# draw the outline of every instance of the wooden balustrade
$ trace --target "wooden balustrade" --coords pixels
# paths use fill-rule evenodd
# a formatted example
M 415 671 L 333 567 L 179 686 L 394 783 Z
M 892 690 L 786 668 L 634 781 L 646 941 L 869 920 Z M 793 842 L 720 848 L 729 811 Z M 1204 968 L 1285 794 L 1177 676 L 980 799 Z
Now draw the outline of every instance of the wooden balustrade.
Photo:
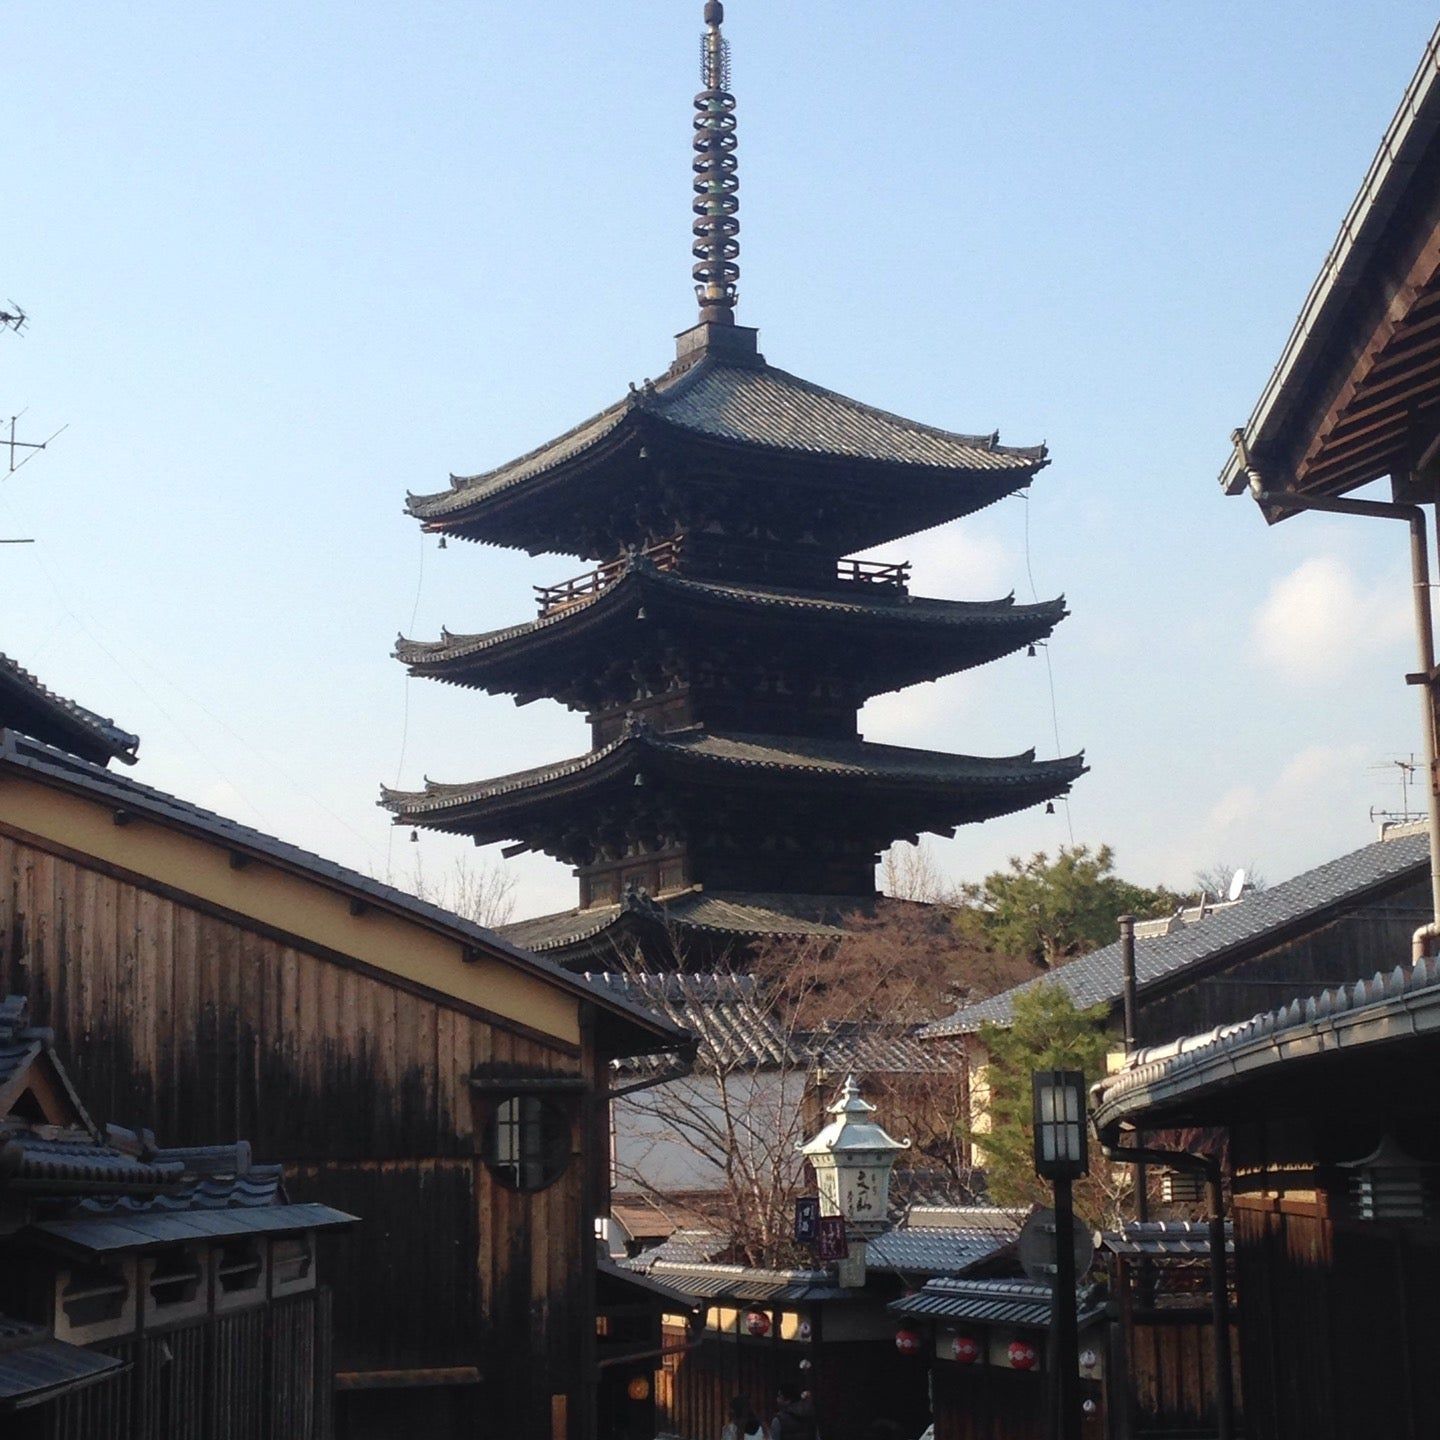
M 837 562 L 837 579 L 844 584 L 904 592 L 908 589 L 910 562 L 882 562 L 852 559 L 843 559 Z
M 606 590 L 624 574 L 633 557 L 627 555 L 583 574 L 549 586 L 534 586 L 540 614 L 543 617 L 571 606 Z M 678 535 L 645 547 L 637 553 L 646 557 L 660 570 L 671 570 L 677 568 L 684 538 Z

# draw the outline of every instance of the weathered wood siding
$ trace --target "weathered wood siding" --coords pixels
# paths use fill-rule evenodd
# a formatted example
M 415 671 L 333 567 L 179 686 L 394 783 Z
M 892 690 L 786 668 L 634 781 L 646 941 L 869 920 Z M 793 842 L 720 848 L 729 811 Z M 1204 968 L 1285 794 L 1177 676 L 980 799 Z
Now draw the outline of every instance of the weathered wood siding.
M 1333 1219 L 1314 1201 L 1237 1196 L 1233 1206 L 1249 1435 L 1255 1440 L 1348 1440 L 1351 1436 L 1398 1437 L 1409 1440 L 1440 1434 L 1440 1370 L 1433 1358 L 1433 1338 L 1440 1333 L 1440 1237 L 1433 1228 Z
M 1047 1383 L 1040 1373 L 1021 1373 L 995 1365 L 960 1365 L 940 1362 L 933 1368 L 935 1440 L 1047 1440 L 1051 1433 L 1047 1418 Z M 1098 1407 L 1093 1415 L 1082 1418 L 1081 1433 L 1085 1440 L 1102 1440 L 1106 1427 L 1100 1387 L 1091 1381 L 1080 1383 L 1081 1399 L 1093 1399 Z
M 423 1371 L 469 1365 L 481 1370 L 484 1393 L 437 1398 L 412 1391 L 378 1402 L 371 1390 L 340 1396 L 341 1439 L 395 1433 L 396 1417 L 424 1414 L 426 1436 L 469 1434 L 476 1405 L 503 1434 L 550 1436 L 552 1395 L 567 1394 L 572 1435 L 580 1436 L 591 1349 L 589 1222 L 595 1179 L 584 1153 L 585 1105 L 576 1106 L 569 1168 L 559 1182 L 537 1195 L 516 1194 L 495 1183 L 475 1152 L 486 1115 L 468 1084 L 476 1065 L 593 1078 L 593 1060 L 577 1048 L 516 1033 L 465 1005 L 349 968 L 343 958 L 257 932 L 239 920 L 0 831 L 0 990 L 27 993 L 35 1023 L 52 1026 L 73 1078 L 96 1119 L 150 1125 L 166 1144 L 199 1144 L 247 1137 L 259 1159 L 285 1162 L 292 1199 L 324 1201 L 361 1216 L 361 1224 L 323 1245 L 321 1274 L 335 1289 L 336 1371 Z
M 1216 971 L 1178 979 L 1173 992 L 1142 995 L 1137 1027 L 1140 1044 L 1156 1044 L 1242 1020 L 1333 985 L 1358 981 L 1408 962 L 1412 932 L 1431 917 L 1428 880 L 1374 899 L 1316 930 Z
M 95 1346 L 126 1361 L 131 1368 L 120 1376 L 21 1414 L 15 1440 L 329 1440 L 328 1354 L 325 1347 L 329 1294 L 322 1290 L 232 1314 L 172 1328 L 139 1339 Z

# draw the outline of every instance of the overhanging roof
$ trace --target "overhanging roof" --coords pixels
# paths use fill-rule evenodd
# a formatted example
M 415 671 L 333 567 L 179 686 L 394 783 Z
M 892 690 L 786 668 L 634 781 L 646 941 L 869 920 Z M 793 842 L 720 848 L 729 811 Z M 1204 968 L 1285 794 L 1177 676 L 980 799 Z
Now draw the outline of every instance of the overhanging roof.
M 625 1033 L 613 1048 L 628 1054 L 675 1048 L 687 1039 L 653 1015 L 522 949 L 488 929 L 412 895 L 270 835 L 6 729 L 0 732 L 0 773 L 11 772 L 66 789 L 120 810 L 204 839 L 384 907 L 468 945 L 479 947 L 499 961 L 538 975 L 560 989 L 596 1006 L 604 1023 L 620 1023 Z
M 1339 987 L 1234 1024 L 1135 1052 L 1120 1070 L 1092 1087 L 1092 1119 L 1098 1131 L 1111 1134 L 1124 1123 L 1143 1123 L 1146 1128 L 1166 1128 L 1171 1123 L 1226 1123 L 1227 1118 L 1260 1114 L 1253 1097 L 1279 1080 L 1305 1092 L 1322 1070 L 1347 1057 L 1362 1058 L 1383 1066 L 1388 1057 L 1423 1043 L 1430 1058 L 1426 1071 L 1433 1077 L 1440 1032 L 1440 961 L 1425 959 L 1349 986 Z M 1311 1103 L 1319 1103 L 1319 1091 L 1310 1089 Z
M 1440 29 L 1436 30 L 1314 285 L 1279 360 L 1220 478 L 1227 493 L 1243 491 L 1254 473 L 1266 491 L 1335 496 L 1410 467 L 1417 438 L 1440 429 L 1440 83 Z M 1266 512 L 1272 521 L 1294 512 L 1279 508 Z
M 354 1225 L 358 1218 L 320 1203 L 302 1203 L 208 1210 L 131 1212 L 118 1211 L 108 1215 L 41 1221 L 30 1226 L 28 1233 L 39 1241 L 74 1255 L 90 1258 L 158 1249 L 177 1244 L 252 1236 L 271 1236 Z
M 652 622 L 673 614 L 693 624 L 723 623 L 729 636 L 737 622 L 761 628 L 778 643 L 799 649 L 830 637 L 844 645 L 857 680 L 873 695 L 987 662 L 1049 636 L 1066 612 L 1063 598 L 1032 605 L 1017 605 L 1012 595 L 988 602 L 950 601 L 883 592 L 860 586 L 810 591 L 691 578 L 682 573 L 658 569 L 643 556 L 635 556 L 606 588 L 528 622 L 489 632 L 466 634 L 443 631 L 439 641 L 397 640 L 395 655 L 414 674 L 498 692 L 521 692 L 535 686 L 535 667 L 581 672 L 614 659 L 614 638 L 627 639 L 642 604 Z
M 971 476 L 982 490 L 980 505 L 1022 486 L 1046 461 L 1045 447 L 1001 447 L 997 435 L 966 435 L 921 424 L 841 395 L 766 364 L 757 354 L 750 363 L 729 363 L 708 355 L 694 363 L 678 362 L 657 381 L 633 388 L 625 398 L 555 439 L 495 469 L 474 475 L 452 477 L 450 490 L 408 498 L 408 509 L 431 528 L 446 529 L 505 493 L 525 487 L 611 444 L 642 419 L 665 427 L 680 436 L 825 460 L 953 473 L 958 478 Z
M 119 1374 L 130 1367 L 118 1357 L 53 1339 L 46 1328 L 0 1315 L 0 1413 L 26 1409 Z
M 136 763 L 140 738 L 121 729 L 112 721 L 52 691 L 16 661 L 0 653 L 0 727 L 9 726 L 100 765 L 117 758 L 127 765 Z
M 1009 757 L 975 757 L 852 740 L 714 733 L 699 727 L 663 733 L 637 722 L 604 747 L 575 758 L 488 780 L 456 784 L 429 781 L 419 793 L 382 789 L 382 804 L 393 811 L 398 821 L 472 833 L 482 813 L 494 815 L 532 800 L 558 798 L 609 780 L 627 781 L 646 763 L 659 763 L 663 770 L 711 784 L 802 784 L 813 793 L 897 793 L 925 801 L 928 809 L 942 815 L 973 806 L 985 816 L 1001 814 L 1063 794 L 1084 769 L 1082 756 L 1037 762 L 1033 750 Z M 500 839 L 509 834 L 502 819 L 496 819 Z
M 929 1280 L 921 1290 L 891 1303 L 886 1309 L 899 1316 L 950 1321 L 965 1321 L 1028 1329 L 1043 1329 L 1050 1325 L 1053 1291 L 1051 1285 L 1019 1280 L 972 1280 L 943 1277 Z M 1077 1320 L 1082 1325 L 1103 1315 L 1103 1305 L 1092 1288 L 1077 1291 Z

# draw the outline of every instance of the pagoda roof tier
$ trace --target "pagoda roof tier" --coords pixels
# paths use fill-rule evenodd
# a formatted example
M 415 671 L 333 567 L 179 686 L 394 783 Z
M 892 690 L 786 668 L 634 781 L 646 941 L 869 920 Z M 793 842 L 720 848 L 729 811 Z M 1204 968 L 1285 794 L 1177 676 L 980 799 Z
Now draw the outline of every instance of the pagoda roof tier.
M 479 844 L 511 838 L 563 809 L 571 817 L 577 800 L 633 786 L 637 778 L 655 776 L 661 784 L 721 787 L 731 796 L 747 791 L 772 795 L 777 789 L 835 801 L 846 807 L 884 805 L 889 818 L 904 815 L 904 829 L 944 831 L 960 824 L 1001 816 L 1064 794 L 1085 768 L 1082 755 L 1037 762 L 1033 750 L 1009 757 L 975 757 L 852 740 L 713 733 L 701 728 L 661 733 L 631 719 L 614 742 L 580 757 L 488 780 L 459 784 L 428 781 L 421 792 L 382 789 L 381 803 L 403 823 L 472 836 Z
M 1002 447 L 996 435 L 965 435 L 924 425 L 838 394 L 767 364 L 760 355 L 702 349 L 678 361 L 668 372 L 563 435 L 492 471 L 451 478 L 451 487 L 435 495 L 409 495 L 407 507 L 429 530 L 526 550 L 599 557 L 612 545 L 618 493 L 633 501 L 663 467 L 663 488 L 671 499 L 691 476 L 697 492 L 712 492 L 717 471 L 767 481 L 756 497 L 772 506 L 788 492 L 772 493 L 769 482 L 780 481 L 839 553 L 861 549 L 971 513 L 1025 486 L 1046 461 L 1046 447 Z
M 713 892 L 695 886 L 668 896 L 652 897 L 642 890 L 629 890 L 619 904 L 577 909 L 532 918 L 499 927 L 499 933 L 511 943 L 537 954 L 550 955 L 569 968 L 635 948 L 659 950 L 701 944 L 706 947 L 763 938 L 841 937 L 845 932 L 840 923 L 845 915 L 874 909 L 874 896 L 842 897 L 763 893 Z
M 864 695 L 880 694 L 984 664 L 1049 636 L 1067 612 L 1062 598 L 1031 605 L 1016 604 L 1012 595 L 994 601 L 968 602 L 924 598 L 862 585 L 822 592 L 692 579 L 636 555 L 607 587 L 523 624 L 479 634 L 442 633 L 440 641 L 398 640 L 395 655 L 415 675 L 527 699 L 546 694 L 564 700 L 592 671 L 642 643 L 635 633 L 637 613 L 643 608 L 647 624 L 677 623 L 702 634 L 710 622 L 721 646 L 760 633 L 767 645 L 808 651 L 827 638 L 844 647 L 845 664 Z

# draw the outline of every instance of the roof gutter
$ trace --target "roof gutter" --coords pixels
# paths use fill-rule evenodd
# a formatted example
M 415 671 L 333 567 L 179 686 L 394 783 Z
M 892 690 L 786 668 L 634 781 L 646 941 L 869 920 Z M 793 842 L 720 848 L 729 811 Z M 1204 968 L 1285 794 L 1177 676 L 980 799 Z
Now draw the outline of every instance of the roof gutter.
M 687 1032 L 687 1040 L 680 1046 L 677 1060 L 653 1075 L 606 1091 L 601 1098 L 609 1101 L 689 1077 L 694 1071 L 700 1040 Z
M 1420 505 L 1303 495 L 1266 489 L 1264 478 L 1249 457 L 1243 432 L 1238 430 L 1232 436 L 1252 497 L 1264 509 L 1311 511 L 1361 517 L 1401 520 L 1409 525 L 1413 612 L 1419 670 L 1406 676 L 1407 683 L 1420 687 L 1423 750 L 1427 780 L 1427 818 L 1429 845 L 1432 919 L 1417 929 L 1412 938 L 1412 961 L 1434 952 L 1440 932 L 1440 772 L 1437 768 L 1437 738 L 1440 734 L 1440 717 L 1437 713 L 1437 686 L 1440 682 L 1436 669 L 1425 512 Z

